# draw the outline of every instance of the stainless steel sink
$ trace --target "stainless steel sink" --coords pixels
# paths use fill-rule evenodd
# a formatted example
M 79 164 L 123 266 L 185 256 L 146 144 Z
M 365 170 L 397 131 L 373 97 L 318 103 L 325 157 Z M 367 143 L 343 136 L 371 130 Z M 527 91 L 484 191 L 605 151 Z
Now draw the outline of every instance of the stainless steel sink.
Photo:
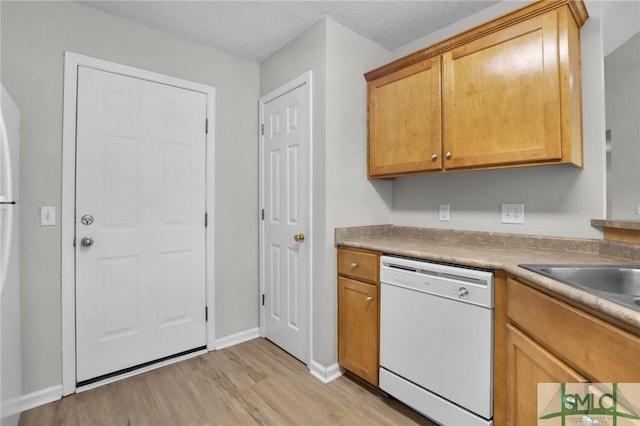
M 544 264 L 520 264 L 521 267 L 594 294 L 611 301 L 631 308 L 640 311 L 640 266 L 636 265 L 566 265 Z

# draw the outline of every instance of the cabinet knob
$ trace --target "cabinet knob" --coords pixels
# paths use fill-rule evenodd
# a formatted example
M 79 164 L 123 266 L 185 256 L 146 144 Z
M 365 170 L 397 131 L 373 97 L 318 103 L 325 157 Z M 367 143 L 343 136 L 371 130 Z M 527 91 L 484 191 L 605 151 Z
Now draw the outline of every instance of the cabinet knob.
M 445 157 L 448 159 L 452 158 L 452 153 L 448 151 L 447 153 L 446 151 Z
M 372 296 L 368 296 L 366 299 L 366 302 L 369 303 L 373 300 L 373 297 Z
M 438 155 L 434 153 L 433 155 L 432 153 L 431 159 L 434 161 L 438 159 Z
M 358 266 L 358 263 L 354 262 L 350 265 L 352 271 L 355 271 Z

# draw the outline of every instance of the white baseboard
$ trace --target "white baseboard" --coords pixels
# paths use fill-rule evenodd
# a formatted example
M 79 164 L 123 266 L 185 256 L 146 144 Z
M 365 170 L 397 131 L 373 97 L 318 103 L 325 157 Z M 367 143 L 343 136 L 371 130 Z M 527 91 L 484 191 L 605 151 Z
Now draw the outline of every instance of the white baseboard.
M 27 394 L 21 396 L 21 407 L 23 411 L 38 407 L 62 399 L 62 385 L 57 385 Z M 310 373 L 319 380 L 326 384 L 338 378 L 343 374 L 338 364 L 336 363 L 328 367 L 326 367 L 316 361 L 312 361 L 311 366 Z M 216 340 L 216 349 L 221 349 L 242 343 L 260 337 L 259 332 L 259 328 L 254 328 Z M 88 384 L 87 388 L 92 386 Z
M 232 346 L 260 337 L 259 328 L 254 328 L 241 332 L 224 337 L 216 340 L 216 344 L 215 346 L 216 350 L 224 349 L 224 348 Z
M 24 411 L 62 399 L 62 385 L 57 385 L 27 394 L 21 396 L 20 401 L 22 411 Z M 216 340 L 216 349 L 221 349 L 245 342 L 260 337 L 259 332 L 259 328 L 254 328 Z M 76 389 L 76 392 L 80 392 L 121 379 L 157 368 L 162 366 L 206 353 L 204 350 L 179 358 L 175 358 L 163 363 L 147 367 L 118 377 L 107 379 L 105 381 L 89 385 Z
M 340 377 L 343 373 L 338 364 L 336 363 L 328 367 L 322 365 L 315 361 L 311 361 L 311 366 L 310 373 L 315 377 L 321 381 L 326 384 Z
M 24 411 L 50 403 L 62 399 L 62 385 L 57 385 L 27 394 L 22 395 L 21 402 L 21 407 L 22 411 Z

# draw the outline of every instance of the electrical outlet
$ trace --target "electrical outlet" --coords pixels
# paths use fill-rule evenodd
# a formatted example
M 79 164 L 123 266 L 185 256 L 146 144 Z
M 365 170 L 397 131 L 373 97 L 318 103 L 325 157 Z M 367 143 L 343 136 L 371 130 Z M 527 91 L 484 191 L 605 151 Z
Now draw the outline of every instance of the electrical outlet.
M 54 226 L 56 223 L 56 214 L 55 207 L 51 206 L 40 206 L 40 226 Z
M 507 224 L 524 224 L 524 204 L 501 204 L 501 222 Z
M 640 205 L 636 207 L 636 214 L 640 215 Z
M 450 205 L 446 204 L 448 205 L 439 205 L 439 220 L 442 222 L 449 222 L 450 220 Z

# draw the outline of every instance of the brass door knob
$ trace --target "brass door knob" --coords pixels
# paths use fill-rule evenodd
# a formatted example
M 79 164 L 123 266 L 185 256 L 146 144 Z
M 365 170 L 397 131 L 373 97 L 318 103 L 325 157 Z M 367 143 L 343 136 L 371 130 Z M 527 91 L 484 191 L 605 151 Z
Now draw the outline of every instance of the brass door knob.
M 305 237 L 304 233 L 297 233 L 299 234 L 295 234 L 293 238 L 295 242 L 303 242 L 305 241 Z

